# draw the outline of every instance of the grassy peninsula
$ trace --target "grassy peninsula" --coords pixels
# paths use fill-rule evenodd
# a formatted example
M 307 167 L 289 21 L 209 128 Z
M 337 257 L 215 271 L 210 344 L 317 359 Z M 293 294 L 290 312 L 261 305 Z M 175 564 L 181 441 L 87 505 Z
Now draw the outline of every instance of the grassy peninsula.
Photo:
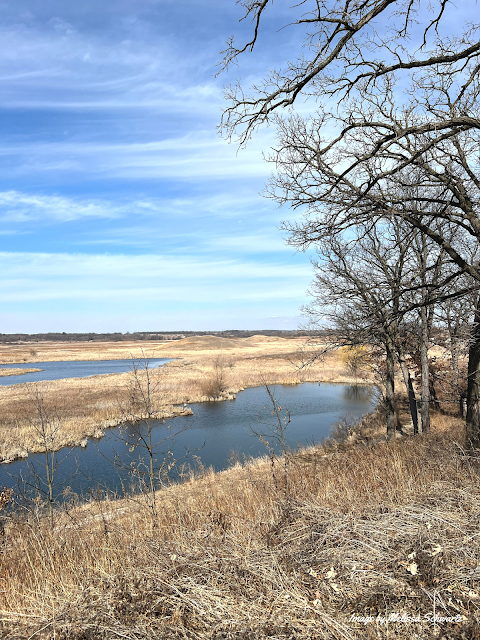
M 43 371 L 43 369 L 35 368 L 0 368 L 0 377 L 18 376 L 30 373 L 39 372 Z

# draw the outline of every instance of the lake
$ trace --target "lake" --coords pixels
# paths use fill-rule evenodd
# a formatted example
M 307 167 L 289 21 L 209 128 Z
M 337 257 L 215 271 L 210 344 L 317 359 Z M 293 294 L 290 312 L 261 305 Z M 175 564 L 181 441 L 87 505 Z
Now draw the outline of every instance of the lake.
M 124 373 L 130 371 L 132 366 L 132 360 L 105 360 L 101 361 L 66 361 L 44 362 L 27 363 L 6 365 L 0 365 L 0 369 L 16 368 L 27 369 L 35 368 L 42 369 L 43 371 L 12 376 L 0 377 L 0 385 L 7 386 L 17 384 L 44 381 L 49 381 L 67 378 L 80 378 L 103 374 Z M 160 366 L 171 361 L 171 359 L 161 358 L 148 358 L 149 367 L 153 367 Z M 141 361 L 137 359 L 137 364 Z
M 172 450 L 176 459 L 180 458 L 189 450 L 199 456 L 206 467 L 212 466 L 218 471 L 228 467 L 234 454 L 239 461 L 266 454 L 266 449 L 252 433 L 252 429 L 265 430 L 265 422 L 272 419 L 272 406 L 268 404 L 268 398 L 264 387 L 256 387 L 238 393 L 236 400 L 229 401 L 191 404 L 194 415 L 177 417 L 164 423 L 157 421 L 154 430 L 154 436 L 158 441 L 166 434 L 183 430 L 176 438 Z M 273 387 L 275 396 L 283 410 L 288 409 L 292 418 L 287 430 L 286 443 L 293 449 L 299 446 L 318 443 L 327 437 L 335 423 L 344 419 L 356 421 L 374 408 L 376 401 L 375 389 L 371 387 L 318 383 L 305 383 L 298 385 Z M 57 494 L 65 483 L 76 493 L 84 495 L 97 488 L 122 494 L 122 486 L 128 487 L 130 477 L 126 468 L 139 459 L 139 449 L 132 451 L 121 439 L 128 433 L 123 426 L 108 430 L 102 439 L 89 441 L 87 447 L 61 451 L 56 454 L 58 461 L 62 461 L 56 472 Z M 26 477 L 33 465 L 41 475 L 43 454 L 36 454 L 7 465 L 0 465 L 0 486 L 15 486 L 15 478 Z M 122 469 L 110 462 L 117 456 Z M 193 464 L 192 456 L 186 460 Z

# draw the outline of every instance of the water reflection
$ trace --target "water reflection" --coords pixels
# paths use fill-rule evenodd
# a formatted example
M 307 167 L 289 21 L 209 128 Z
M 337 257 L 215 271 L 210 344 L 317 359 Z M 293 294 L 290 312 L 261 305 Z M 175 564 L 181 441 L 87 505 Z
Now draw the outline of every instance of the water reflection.
M 370 402 L 373 400 L 375 391 L 374 388 L 375 387 L 363 385 L 344 385 L 343 388 L 343 394 L 345 399 L 349 401 L 358 402 L 362 403 L 365 402 Z

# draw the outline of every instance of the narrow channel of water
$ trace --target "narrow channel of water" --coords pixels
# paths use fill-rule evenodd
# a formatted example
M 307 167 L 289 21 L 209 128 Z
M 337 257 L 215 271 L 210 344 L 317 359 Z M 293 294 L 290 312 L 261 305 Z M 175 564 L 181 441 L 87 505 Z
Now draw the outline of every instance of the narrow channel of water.
M 33 368 L 42 369 L 42 371 L 10 376 L 0 376 L 0 385 L 7 386 L 17 384 L 44 381 L 49 381 L 68 378 L 79 378 L 116 373 L 123 373 L 131 371 L 132 363 L 132 359 L 128 360 L 79 361 L 65 361 L 43 362 L 28 363 L 5 365 L 0 365 L 0 369 L 6 369 L 10 368 L 19 369 L 31 369 Z M 163 365 L 172 360 L 165 358 L 148 358 L 149 368 Z
M 265 454 L 267 450 L 252 433 L 252 428 L 258 431 L 265 430 L 265 422 L 272 420 L 271 409 L 264 387 L 247 389 L 238 394 L 236 400 L 212 403 L 202 403 L 190 405 L 195 415 L 175 418 L 166 423 L 158 422 L 154 429 L 154 437 L 158 441 L 167 434 L 184 429 L 176 438 L 172 449 L 175 458 L 180 459 L 188 450 L 198 456 L 206 467 L 213 466 L 216 471 L 228 468 L 233 454 L 240 460 Z M 305 383 L 297 386 L 276 386 L 275 395 L 282 409 L 288 409 L 291 415 L 291 422 L 288 426 L 286 441 L 290 448 L 320 442 L 329 435 L 332 426 L 341 419 L 356 420 L 373 409 L 376 401 L 373 387 L 315 383 Z M 122 494 L 122 487 L 129 488 L 130 476 L 126 468 L 139 459 L 139 449 L 132 451 L 122 440 L 126 428 L 118 427 L 108 431 L 105 437 L 98 441 L 90 440 L 86 448 L 75 448 L 68 452 L 64 450 L 56 454 L 57 462 L 62 461 L 56 472 L 55 478 L 57 495 L 63 486 L 68 485 L 77 494 L 87 495 L 89 491 L 100 488 Z M 15 486 L 15 478 L 27 478 L 33 466 L 41 478 L 45 472 L 41 465 L 45 457 L 39 454 L 7 465 L 0 465 L 0 486 Z M 112 463 L 116 456 L 123 469 Z M 193 465 L 195 460 L 190 456 L 186 461 Z

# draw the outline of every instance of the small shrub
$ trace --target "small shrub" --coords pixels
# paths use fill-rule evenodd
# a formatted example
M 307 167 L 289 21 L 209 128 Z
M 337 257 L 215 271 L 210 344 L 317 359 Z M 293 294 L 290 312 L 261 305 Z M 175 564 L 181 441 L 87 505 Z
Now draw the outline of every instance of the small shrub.
M 340 420 L 332 425 L 330 432 L 330 437 L 336 441 L 340 443 L 344 443 L 353 438 L 356 433 L 355 429 L 357 426 L 357 424 L 346 419 Z
M 204 396 L 215 398 L 220 396 L 227 390 L 226 373 L 226 367 L 228 366 L 225 360 L 222 356 L 217 356 L 213 361 L 213 369 L 210 374 L 201 381 L 201 391 Z
M 1 517 L 1 513 L 12 499 L 13 497 L 13 490 L 10 488 L 4 487 L 0 492 L 0 541 L 4 537 L 5 533 L 4 525 Z
M 369 351 L 367 347 L 363 345 L 359 345 L 357 346 L 353 346 L 343 347 L 341 356 L 343 363 L 349 373 L 354 377 L 362 377 L 366 371 L 370 369 L 372 364 L 372 359 Z

